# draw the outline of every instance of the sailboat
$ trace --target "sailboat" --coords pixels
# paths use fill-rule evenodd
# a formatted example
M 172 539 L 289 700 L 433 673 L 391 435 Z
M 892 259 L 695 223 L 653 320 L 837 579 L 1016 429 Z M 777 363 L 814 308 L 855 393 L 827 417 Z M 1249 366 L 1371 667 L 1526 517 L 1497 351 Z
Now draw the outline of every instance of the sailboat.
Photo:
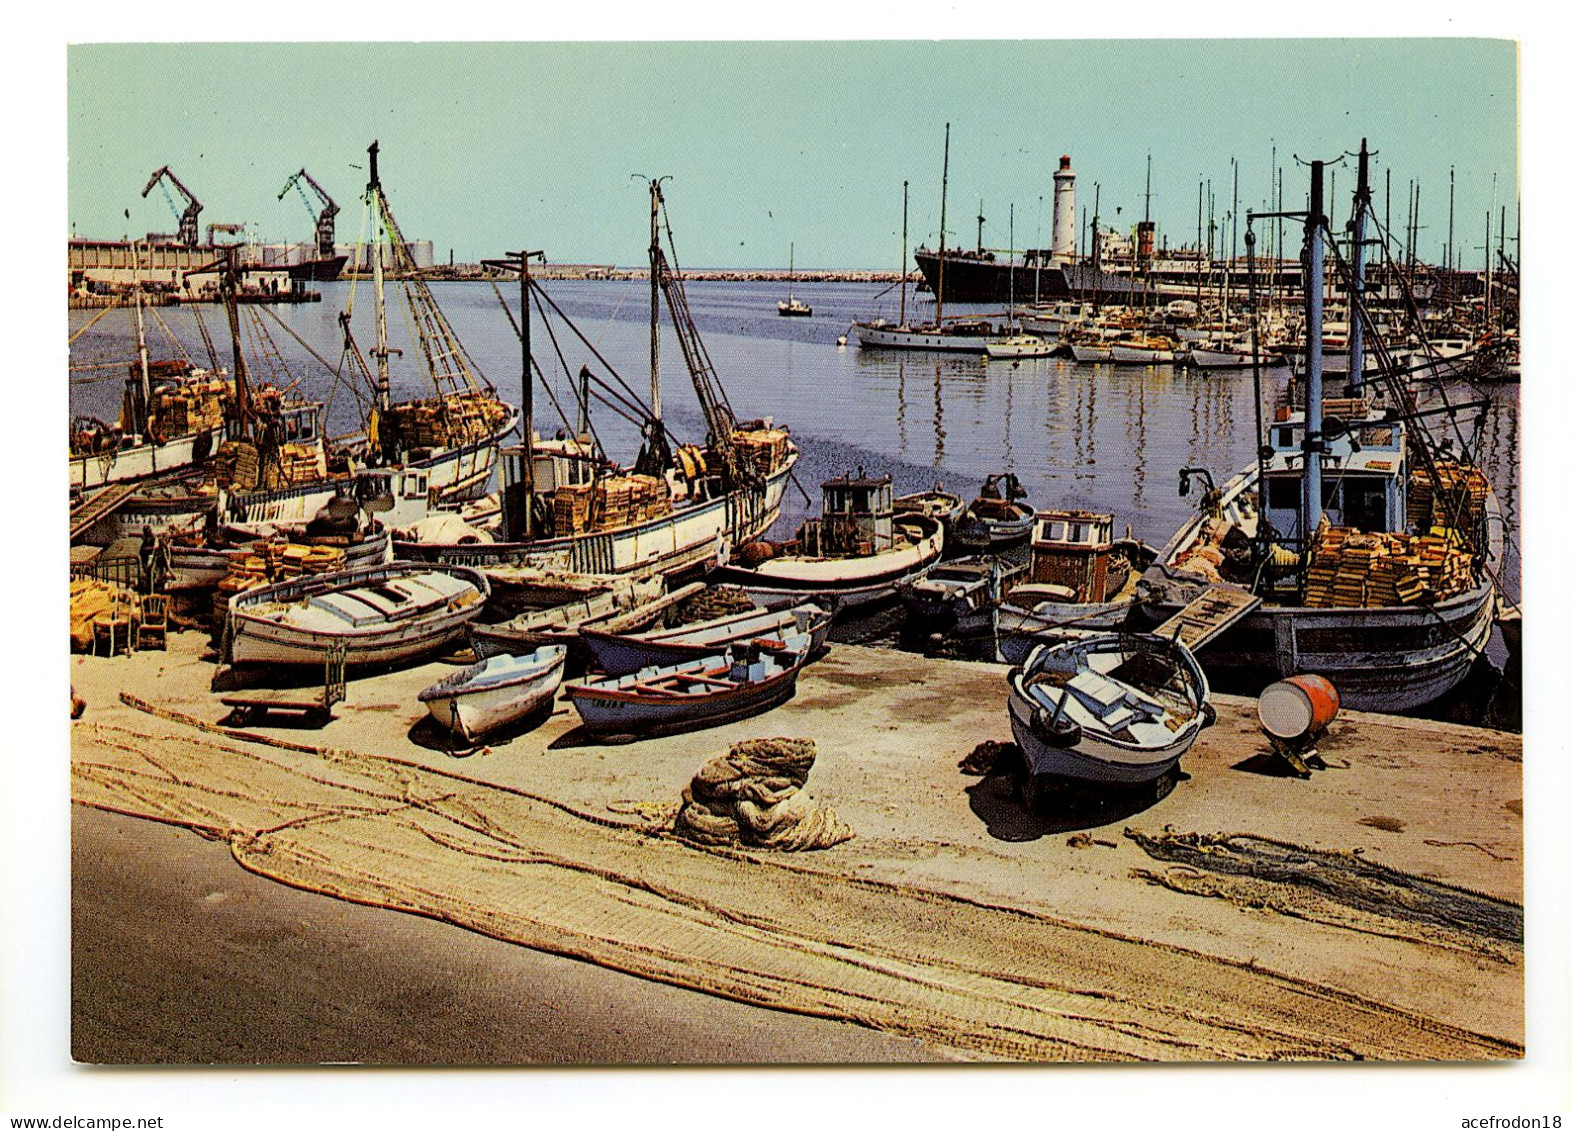
M 806 317 L 812 315 L 812 307 L 795 298 L 793 289 L 794 277 L 794 244 L 791 244 L 789 254 L 788 289 L 788 299 L 777 304 L 779 316 Z
M 905 305 L 905 290 L 907 249 L 906 192 L 903 184 L 903 224 L 901 278 L 901 310 L 899 324 L 893 324 L 881 318 L 865 322 L 854 322 L 853 326 L 860 348 L 918 349 L 983 354 L 989 342 L 1002 336 L 989 321 L 974 318 L 958 319 L 946 325 L 943 318 L 944 284 L 942 265 L 944 253 L 948 173 L 949 127 L 946 123 L 939 240 L 940 269 L 934 291 L 936 305 L 934 322 L 915 326 L 907 323 Z
M 1465 451 L 1454 455 L 1428 435 L 1425 419 L 1486 407 L 1486 402 L 1420 410 L 1401 380 L 1400 368 L 1379 338 L 1371 337 L 1381 373 L 1373 390 L 1352 376 L 1345 398 L 1324 397 L 1322 359 L 1323 278 L 1327 222 L 1322 210 L 1323 163 L 1311 162 L 1310 210 L 1306 222 L 1306 376 L 1303 405 L 1291 402 L 1276 410 L 1256 460 L 1220 487 L 1204 492 L 1202 509 L 1175 534 L 1140 580 L 1140 601 L 1158 617 L 1170 617 L 1208 590 L 1248 589 L 1262 601 L 1197 653 L 1210 674 L 1269 681 L 1308 671 L 1330 678 L 1346 707 L 1401 713 L 1441 699 L 1462 681 L 1491 634 L 1497 587 L 1493 572 L 1504 551 L 1504 525 L 1490 485 Z M 1369 205 L 1368 152 L 1361 146 L 1353 228 L 1351 375 L 1365 373 L 1363 330 L 1375 325 L 1362 301 L 1364 226 Z M 1181 478 L 1182 492 L 1194 468 Z
M 612 370 L 614 383 L 581 367 L 580 416 L 572 433 L 543 441 L 536 433 L 533 418 L 534 359 L 530 355 L 532 296 L 567 321 L 548 294 L 528 274 L 528 256 L 518 259 L 523 312 L 519 330 L 524 354 L 525 443 L 502 452 L 501 541 L 476 544 L 394 542 L 397 557 L 489 567 L 531 566 L 575 573 L 612 574 L 672 574 L 711 567 L 738 547 L 764 533 L 778 517 L 786 484 L 799 455 L 788 429 L 767 418 L 737 420 L 689 310 L 682 278 L 661 242 L 662 220 L 671 231 L 660 179 L 650 180 L 650 389 L 646 403 Z M 664 299 L 708 429 L 703 443 L 673 444 L 661 411 L 659 310 Z M 593 380 L 641 431 L 645 440 L 631 469 L 617 465 L 599 449 L 587 411 Z M 611 367 L 576 327 L 566 323 L 602 367 Z

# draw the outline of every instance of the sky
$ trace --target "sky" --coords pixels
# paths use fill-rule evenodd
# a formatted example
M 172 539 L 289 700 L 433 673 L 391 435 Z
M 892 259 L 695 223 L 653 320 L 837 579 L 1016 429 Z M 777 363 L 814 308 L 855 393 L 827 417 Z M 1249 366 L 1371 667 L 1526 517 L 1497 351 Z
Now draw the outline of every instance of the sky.
M 1046 244 L 1051 223 L 1053 170 L 1067 153 L 1077 174 L 1078 207 L 1125 231 L 1145 214 L 1147 164 L 1160 241 L 1194 244 L 1200 208 L 1220 250 L 1244 249 L 1228 228 L 1237 167 L 1239 211 L 1271 207 L 1274 145 L 1287 208 L 1302 206 L 1309 173 L 1295 158 L 1333 161 L 1370 139 L 1377 217 L 1406 230 L 1412 184 L 1418 182 L 1421 257 L 1441 262 L 1450 226 L 1462 265 L 1479 265 L 1487 215 L 1496 234 L 1505 206 L 1509 242 L 1517 231 L 1517 48 L 1510 39 L 992 40 L 988 41 L 76 44 L 66 57 L 70 232 L 91 239 L 173 231 L 181 198 L 141 192 L 152 172 L 166 165 L 203 204 L 200 224 L 242 222 L 264 243 L 308 240 L 313 218 L 297 194 L 277 195 L 302 166 L 339 202 L 339 241 L 360 240 L 367 145 L 379 140 L 381 178 L 406 236 L 431 240 L 438 260 L 474 261 L 528 244 L 557 262 L 639 263 L 648 243 L 644 175 L 665 175 L 679 258 L 686 267 L 784 266 L 793 243 L 798 267 L 893 269 L 900 260 L 903 182 L 909 182 L 909 244 L 938 242 L 946 123 L 950 128 L 946 242 L 975 247 L 982 213 L 984 246 L 1001 250 Z M 1355 179 L 1351 159 L 1329 171 L 1333 217 L 1346 217 Z

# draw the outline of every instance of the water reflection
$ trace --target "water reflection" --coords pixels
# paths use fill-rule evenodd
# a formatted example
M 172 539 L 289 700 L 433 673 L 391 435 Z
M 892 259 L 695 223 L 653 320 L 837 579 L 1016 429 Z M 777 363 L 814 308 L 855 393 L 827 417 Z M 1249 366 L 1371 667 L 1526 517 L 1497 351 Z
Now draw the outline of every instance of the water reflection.
M 804 454 L 798 476 L 813 495 L 820 480 L 856 464 L 891 471 L 902 491 L 926 489 L 938 477 L 964 493 L 1006 462 L 1038 506 L 1085 506 L 1114 513 L 1140 537 L 1161 544 L 1188 515 L 1193 501 L 1176 496 L 1177 469 L 1193 463 L 1228 476 L 1251 459 L 1256 446 L 1253 382 L 1249 373 L 1200 375 L 1164 367 L 1128 369 L 1048 358 L 990 370 L 979 358 L 835 348 L 835 339 L 853 319 L 871 314 L 880 284 L 815 284 L 802 288 L 814 319 L 779 319 L 774 285 L 694 282 L 687 284 L 690 303 L 717 373 L 739 418 L 770 415 L 789 425 Z M 646 397 L 649 363 L 647 282 L 546 283 L 547 290 L 624 379 Z M 337 313 L 348 305 L 351 283 L 321 284 L 324 301 L 266 312 L 274 345 L 307 396 L 332 402 L 329 429 L 342 433 L 361 426 L 361 405 L 296 340 L 273 324 L 273 314 L 330 364 L 340 357 Z M 436 282 L 431 287 L 468 351 L 506 398 L 518 399 L 519 344 L 488 283 Z M 1481 440 L 1481 455 L 1513 531 L 1519 516 L 1517 387 L 1496 385 L 1483 392 L 1495 403 Z M 703 437 L 704 426 L 680 351 L 668 335 L 661 353 L 664 405 L 673 430 L 688 438 Z M 120 312 L 106 317 L 71 346 L 72 362 L 130 360 L 128 320 Z M 118 415 L 124 369 L 105 368 L 70 386 L 71 410 L 111 419 Z M 638 449 L 639 436 L 629 421 L 599 410 L 594 423 L 610 456 L 628 461 Z M 196 359 L 207 357 L 192 307 L 160 310 L 171 337 Z M 565 410 L 575 407 L 542 328 L 536 323 L 536 349 Z M 357 336 L 370 340 L 370 302 L 363 283 L 352 316 Z M 220 311 L 203 310 L 222 361 L 230 347 Z M 927 398 L 916 389 L 932 365 L 932 449 L 927 444 Z M 427 392 L 402 368 L 395 376 L 395 397 Z M 577 344 L 559 332 L 570 375 L 578 372 Z M 1263 375 L 1269 405 L 1287 377 L 1280 372 Z M 794 493 L 782 526 L 801 520 L 802 502 Z M 79 330 L 96 312 L 72 311 L 69 326 Z M 1516 557 L 1507 566 L 1508 587 L 1516 589 Z M 1464 387 L 1457 400 L 1480 396 Z

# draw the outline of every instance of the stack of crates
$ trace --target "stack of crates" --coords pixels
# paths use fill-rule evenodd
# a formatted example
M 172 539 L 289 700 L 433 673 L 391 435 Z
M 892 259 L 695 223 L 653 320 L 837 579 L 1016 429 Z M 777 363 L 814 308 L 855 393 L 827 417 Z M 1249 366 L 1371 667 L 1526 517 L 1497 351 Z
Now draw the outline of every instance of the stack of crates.
M 634 474 L 603 479 L 595 487 L 594 525 L 600 529 L 613 529 L 670 514 L 672 507 L 669 488 L 663 479 L 651 476 Z
M 590 529 L 593 487 L 587 485 L 561 485 L 553 492 L 553 531 L 558 537 L 586 532 Z
M 762 474 L 770 475 L 784 465 L 788 455 L 789 433 L 783 428 L 762 428 L 758 429 L 741 429 L 734 431 L 732 439 L 737 448 L 745 455 Z
M 226 620 L 229 602 L 236 593 L 270 584 L 269 563 L 267 556 L 255 554 L 244 554 L 232 559 L 228 574 L 220 580 L 214 592 L 212 604 L 212 619 L 214 633 L 222 632 Z
M 1366 534 L 1335 527 L 1323 530 L 1316 543 L 1306 579 L 1305 606 L 1322 608 L 1379 607 L 1426 603 L 1450 597 L 1468 588 L 1473 582 L 1470 553 L 1451 538 L 1437 534 L 1416 536 L 1399 533 Z
M 1489 489 L 1487 481 L 1477 467 L 1463 465 L 1454 461 L 1436 462 L 1434 477 L 1428 467 L 1418 467 L 1411 473 L 1408 494 L 1408 521 L 1410 526 L 1419 529 L 1430 529 L 1440 526 L 1450 526 L 1466 530 L 1474 529 L 1483 518 Z

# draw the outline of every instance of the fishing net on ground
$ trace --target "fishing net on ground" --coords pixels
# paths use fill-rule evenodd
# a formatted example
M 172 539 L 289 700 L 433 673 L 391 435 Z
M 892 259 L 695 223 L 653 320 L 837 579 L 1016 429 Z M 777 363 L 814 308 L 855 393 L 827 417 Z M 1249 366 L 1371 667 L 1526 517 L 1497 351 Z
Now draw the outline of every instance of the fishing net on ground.
M 733 745 L 728 752 L 707 762 L 684 790 L 673 830 L 678 836 L 704 844 L 745 845 L 792 851 L 828 848 L 852 838 L 854 833 L 830 808 L 810 797 L 803 788 L 816 756 L 816 745 L 809 739 L 772 738 L 748 740 Z

